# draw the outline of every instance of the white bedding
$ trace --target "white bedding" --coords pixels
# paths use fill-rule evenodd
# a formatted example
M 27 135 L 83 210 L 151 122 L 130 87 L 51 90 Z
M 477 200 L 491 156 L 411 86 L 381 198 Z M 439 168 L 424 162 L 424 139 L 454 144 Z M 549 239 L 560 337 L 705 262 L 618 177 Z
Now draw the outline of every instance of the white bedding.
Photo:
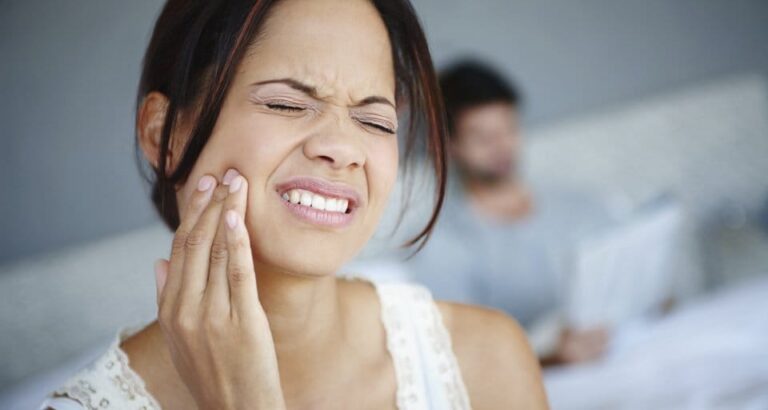
M 596 364 L 566 368 L 548 369 L 545 373 L 545 382 L 553 409 L 768 409 L 768 276 L 762 276 L 737 285 L 713 295 L 688 303 L 672 314 L 659 320 L 633 324 L 617 330 L 615 341 L 607 358 Z

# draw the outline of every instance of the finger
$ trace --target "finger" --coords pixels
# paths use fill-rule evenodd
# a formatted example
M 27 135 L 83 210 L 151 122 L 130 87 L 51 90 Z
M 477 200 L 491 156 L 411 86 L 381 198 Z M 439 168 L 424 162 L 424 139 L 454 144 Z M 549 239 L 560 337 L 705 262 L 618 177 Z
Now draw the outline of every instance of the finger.
M 599 338 L 600 338 L 605 341 L 608 341 L 610 337 L 610 332 L 605 328 L 599 328 L 598 331 Z
M 600 335 L 595 333 L 596 334 L 591 334 L 589 338 L 584 338 L 581 342 L 581 347 L 582 353 L 586 360 L 593 360 L 599 358 L 607 349 L 607 339 L 600 338 Z
M 582 336 L 588 343 L 592 345 L 597 345 L 604 344 L 608 341 L 608 336 L 607 332 L 600 328 L 596 329 L 584 332 Z
M 583 351 L 584 360 L 595 360 L 600 358 L 605 353 L 606 347 L 605 345 L 595 344 L 584 346 Z
M 161 305 L 166 304 L 173 306 L 179 290 L 181 287 L 183 266 L 187 237 L 197 222 L 200 216 L 206 208 L 209 202 L 216 185 L 216 179 L 210 175 L 205 175 L 200 178 L 196 189 L 191 195 L 183 213 L 181 221 L 174 235 L 167 272 L 167 279 L 159 304 Z
M 244 209 L 244 205 L 237 205 L 241 202 L 245 202 L 244 198 L 246 190 L 242 185 L 243 178 L 238 179 L 233 186 L 232 181 L 240 174 L 234 169 L 229 169 L 225 175 L 223 180 L 223 184 L 228 186 L 229 194 L 224 202 L 223 210 L 212 246 L 211 261 L 205 298 L 207 303 L 210 308 L 217 312 L 225 311 L 229 314 L 230 304 L 229 286 L 227 281 L 228 255 L 229 250 L 226 237 L 225 214 L 226 210 L 231 209 Z
M 231 308 L 232 314 L 243 318 L 248 317 L 257 312 L 260 307 L 258 297 L 256 279 L 249 236 L 242 217 L 235 209 L 226 210 L 225 216 L 227 228 L 226 232 L 229 249 L 229 263 L 227 271 L 227 278 L 229 283 Z
M 207 283 L 212 251 L 212 244 L 221 215 L 224 201 L 228 193 L 228 187 L 224 185 L 218 185 L 214 191 L 208 206 L 203 213 L 187 238 L 181 288 L 179 292 L 179 306 L 198 306 L 203 297 Z
M 168 262 L 164 259 L 157 259 L 154 264 L 154 268 L 156 280 L 157 300 L 158 306 L 159 308 L 160 300 L 161 296 L 166 283 L 168 271 Z

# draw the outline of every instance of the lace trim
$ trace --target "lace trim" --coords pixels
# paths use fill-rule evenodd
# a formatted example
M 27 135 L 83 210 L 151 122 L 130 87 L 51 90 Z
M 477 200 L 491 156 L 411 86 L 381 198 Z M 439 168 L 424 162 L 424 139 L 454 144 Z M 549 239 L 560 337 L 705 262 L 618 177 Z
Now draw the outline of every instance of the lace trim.
M 445 327 L 442 316 L 428 289 L 415 283 L 385 283 L 379 284 L 357 274 L 343 274 L 344 279 L 360 279 L 371 283 L 377 291 L 381 305 L 381 318 L 387 333 L 387 347 L 393 359 L 397 382 L 397 407 L 401 410 L 412 410 L 429 409 L 427 379 L 425 372 L 429 375 L 437 374 L 449 408 L 459 410 L 470 409 L 469 397 L 453 350 L 450 336 Z M 420 352 L 418 339 L 422 337 L 422 348 L 433 353 L 429 361 L 422 362 L 424 352 Z
M 357 274 L 343 274 L 340 278 L 365 280 L 373 285 L 379 297 L 381 306 L 381 319 L 387 334 L 387 348 L 393 360 L 397 383 L 396 402 L 399 410 L 413 410 L 428 409 L 426 380 L 417 337 L 424 337 L 434 353 L 436 361 L 436 371 L 451 409 L 470 409 L 469 399 L 451 343 L 441 315 L 428 290 L 423 286 L 411 283 L 390 283 L 380 284 Z M 130 366 L 128 355 L 119 347 L 122 341 L 142 329 L 145 325 L 125 326 L 117 331 L 117 335 L 106 352 L 92 363 L 74 375 L 48 397 L 65 396 L 76 400 L 89 409 L 120 409 L 161 410 L 159 403 L 146 389 L 144 381 Z
M 129 365 L 129 359 L 125 352 L 120 348 L 120 343 L 128 337 L 142 329 L 145 325 L 121 327 L 106 352 L 89 365 L 78 372 L 67 380 L 64 384 L 49 395 L 49 397 L 69 397 L 79 402 L 88 409 L 126 409 L 149 410 L 161 410 L 159 403 L 146 389 L 144 381 Z
M 416 404 L 421 404 L 420 397 L 424 394 L 416 387 L 416 382 L 423 379 L 414 374 L 418 366 L 414 366 L 414 359 L 418 352 L 412 352 L 415 348 L 412 343 L 413 339 L 406 337 L 408 331 L 404 323 L 398 319 L 402 316 L 398 311 L 400 303 L 396 301 L 397 295 L 387 291 L 385 287 L 366 277 L 356 273 L 342 273 L 337 276 L 346 280 L 359 280 L 364 281 L 372 285 L 378 295 L 381 307 L 380 315 L 386 334 L 386 343 L 387 349 L 393 361 L 396 381 L 396 405 L 398 410 L 412 409 Z
M 426 403 L 423 369 L 419 362 L 419 353 L 413 333 L 414 329 L 403 309 L 407 307 L 399 298 L 395 288 L 389 286 L 379 285 L 376 289 L 380 299 L 381 307 L 381 319 L 388 334 L 387 339 L 387 347 L 393 360 L 397 383 L 396 401 L 398 409 L 403 410 L 427 409 L 428 403 Z
M 426 296 L 422 296 L 417 299 L 422 301 L 428 305 L 428 308 L 431 312 L 429 324 L 426 333 L 433 346 L 438 359 L 438 371 L 442 381 L 452 409 L 470 409 L 469 396 L 462 378 L 460 368 L 456 357 L 453 351 L 450 335 L 447 331 L 440 311 L 436 304 L 432 302 L 431 296 L 426 289 L 422 289 Z

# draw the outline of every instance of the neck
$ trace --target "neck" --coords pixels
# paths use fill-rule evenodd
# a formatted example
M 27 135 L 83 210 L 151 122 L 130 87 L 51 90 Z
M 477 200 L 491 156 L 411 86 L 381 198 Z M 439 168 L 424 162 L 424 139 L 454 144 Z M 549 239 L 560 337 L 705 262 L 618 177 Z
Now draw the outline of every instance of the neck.
M 341 323 L 339 302 L 335 275 L 316 277 L 309 277 L 272 270 L 257 266 L 259 300 L 267 315 L 276 349 L 295 350 L 320 345 L 338 333 L 338 328 Z
M 325 391 L 328 378 L 318 377 L 338 368 L 340 339 L 345 337 L 335 275 L 316 277 L 305 277 L 268 269 L 257 264 L 257 283 L 260 302 L 267 315 L 280 369 L 280 376 L 286 398 L 307 394 L 312 391 Z M 180 378 L 166 376 L 177 375 L 168 349 L 156 349 L 157 355 L 135 354 L 149 345 L 167 345 L 157 322 L 153 322 L 148 331 L 130 339 L 123 347 L 131 357 L 132 366 L 149 381 L 151 390 L 158 398 L 185 408 L 191 398 L 178 393 L 186 390 Z M 163 362 L 167 373 L 157 372 L 158 362 Z
M 311 362 L 323 357 L 338 344 L 338 339 L 344 337 L 341 305 L 338 298 L 337 280 L 335 275 L 316 277 L 305 277 L 256 267 L 258 291 L 260 302 L 267 316 L 275 347 L 282 369 L 284 365 L 291 367 L 295 363 L 306 368 L 307 360 Z M 153 325 L 153 337 L 156 342 L 163 342 L 159 327 L 156 321 Z
M 257 283 L 260 302 L 267 316 L 280 366 L 282 377 L 284 372 L 288 374 L 301 371 L 306 372 L 315 363 L 329 357 L 334 357 L 331 353 L 339 344 L 339 338 L 344 336 L 341 311 L 338 295 L 337 282 L 335 275 L 316 277 L 303 276 L 271 269 L 256 265 Z

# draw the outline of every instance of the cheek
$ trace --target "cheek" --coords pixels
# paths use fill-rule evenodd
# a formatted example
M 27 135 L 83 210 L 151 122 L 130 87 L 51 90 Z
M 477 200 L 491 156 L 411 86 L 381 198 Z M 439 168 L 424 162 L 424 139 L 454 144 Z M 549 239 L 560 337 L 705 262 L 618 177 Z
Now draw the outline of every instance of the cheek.
M 474 164 L 485 161 L 487 157 L 487 153 L 490 151 L 487 143 L 482 143 L 478 141 L 472 141 L 467 143 L 462 151 L 466 160 Z
M 261 131 L 257 134 L 250 130 L 250 135 L 243 133 L 236 140 L 237 151 L 232 156 L 233 165 L 248 179 L 249 187 L 246 214 L 246 222 L 251 221 L 250 225 L 257 229 L 256 221 L 260 221 L 277 211 L 271 207 L 275 205 L 269 196 L 274 194 L 269 187 L 270 180 L 291 151 L 291 146 L 287 144 L 285 138 L 272 138 L 273 136 L 282 135 L 277 132 L 269 133 Z
M 381 141 L 374 145 L 369 152 L 366 169 L 369 188 L 371 192 L 372 200 L 375 199 L 377 203 L 385 203 L 396 181 L 399 164 L 399 157 L 398 146 L 395 136 L 391 140 Z
M 290 138 L 294 133 L 276 121 L 271 121 L 263 116 L 242 110 L 239 114 L 227 120 L 227 129 L 223 129 L 215 136 L 217 144 L 221 152 L 226 153 L 227 165 L 235 167 L 248 180 L 250 190 L 263 190 L 269 178 L 290 153 L 296 143 Z
M 275 210 L 266 209 L 268 190 L 268 183 L 271 177 L 290 153 L 296 143 L 289 138 L 293 133 L 273 121 L 265 120 L 252 113 L 242 112 L 226 115 L 223 110 L 220 124 L 226 124 L 226 127 L 217 127 L 204 149 L 206 168 L 218 171 L 219 180 L 230 166 L 235 168 L 248 180 L 248 196 L 246 212 L 246 223 L 253 228 L 257 227 L 256 221 Z
M 369 150 L 368 157 L 366 161 L 365 171 L 368 190 L 369 201 L 359 236 L 356 242 L 366 242 L 377 228 L 388 202 L 390 194 L 396 182 L 398 171 L 399 154 L 396 139 L 393 144 L 387 143 L 378 145 L 375 150 Z
M 516 135 L 512 137 L 511 136 L 509 143 L 510 149 L 516 152 L 516 151 L 520 150 L 520 140 Z

